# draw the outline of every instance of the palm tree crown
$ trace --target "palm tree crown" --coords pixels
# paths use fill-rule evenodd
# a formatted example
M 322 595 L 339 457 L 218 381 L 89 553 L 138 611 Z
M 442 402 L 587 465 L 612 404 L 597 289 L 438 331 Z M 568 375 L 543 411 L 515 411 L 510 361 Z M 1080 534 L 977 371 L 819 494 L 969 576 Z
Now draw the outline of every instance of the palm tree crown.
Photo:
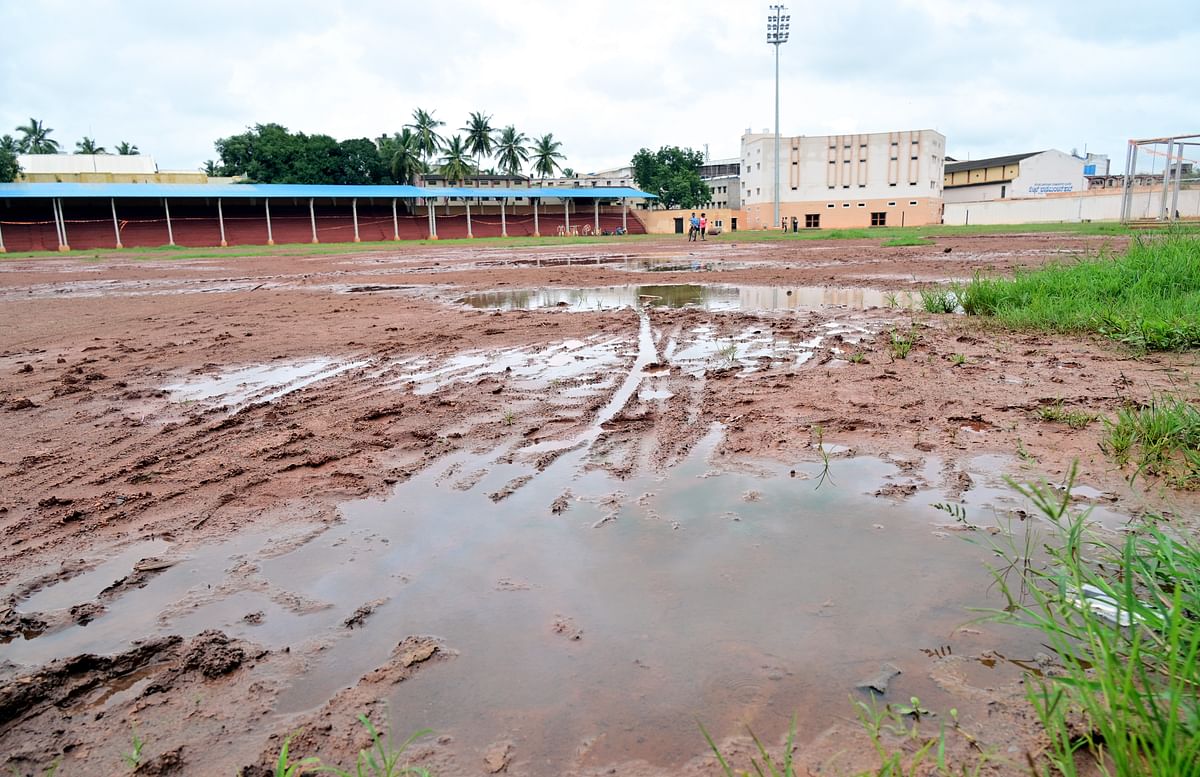
M 116 147 L 116 152 L 120 155 L 139 155 L 140 153 L 138 146 L 129 143 L 125 141 L 121 141 Z
M 24 136 L 18 142 L 20 150 L 24 153 L 35 154 L 50 154 L 57 153 L 59 149 L 59 143 L 48 136 L 54 129 L 45 127 L 43 122 L 30 118 L 29 124 L 14 128 Z
M 534 165 L 534 172 L 543 178 L 548 176 L 552 177 L 560 167 L 558 160 L 565 159 L 564 155 L 560 153 L 561 143 L 553 139 L 553 133 L 548 133 L 535 141 L 532 151 L 532 157 Z
M 503 173 L 512 176 L 520 175 L 522 169 L 529 157 L 529 152 L 526 146 L 528 139 L 523 133 L 517 132 L 514 126 L 510 125 L 501 130 L 496 146 L 498 166 Z
M 441 160 L 440 173 L 446 178 L 447 182 L 461 183 L 474 172 L 466 145 L 460 136 L 454 135 L 445 145 L 445 154 Z
M 76 153 L 92 155 L 103 154 L 107 153 L 106 149 L 101 146 L 97 146 L 94 139 L 86 136 L 76 143 Z
M 471 112 L 466 126 L 461 129 L 466 133 L 466 147 L 476 158 L 476 168 L 481 167 L 481 157 L 490 157 L 493 150 L 493 136 L 494 130 L 490 123 L 491 117 L 481 112 Z
M 434 111 L 427 112 L 417 107 L 413 114 L 413 123 L 405 126 L 413 131 L 417 139 L 417 146 L 423 158 L 427 160 L 443 147 L 444 142 L 442 137 L 435 130 L 446 123 L 433 117 Z
M 394 133 L 392 137 L 382 136 L 376 141 L 381 158 L 388 167 L 395 181 L 402 184 L 412 184 L 418 175 L 425 173 L 427 168 L 422 159 L 418 141 L 418 136 L 406 127 L 399 133 Z

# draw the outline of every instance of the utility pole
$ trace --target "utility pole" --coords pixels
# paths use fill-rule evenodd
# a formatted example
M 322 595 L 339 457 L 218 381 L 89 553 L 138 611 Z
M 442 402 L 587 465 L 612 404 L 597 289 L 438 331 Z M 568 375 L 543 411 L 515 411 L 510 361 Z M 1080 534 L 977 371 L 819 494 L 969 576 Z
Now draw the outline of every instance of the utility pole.
M 775 47 L 775 123 L 774 146 L 774 215 L 772 229 L 780 225 L 780 182 L 779 159 L 780 132 L 779 125 L 780 102 L 779 91 L 779 48 L 781 44 L 787 42 L 790 16 L 786 14 L 786 5 L 770 5 L 767 20 L 767 42 Z

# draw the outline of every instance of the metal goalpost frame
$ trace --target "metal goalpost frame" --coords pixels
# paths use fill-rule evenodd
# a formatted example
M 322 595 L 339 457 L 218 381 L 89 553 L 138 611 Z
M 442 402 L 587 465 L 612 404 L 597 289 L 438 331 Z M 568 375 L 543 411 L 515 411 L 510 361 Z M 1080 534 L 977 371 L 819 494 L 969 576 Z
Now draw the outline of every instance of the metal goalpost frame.
M 1123 224 L 1133 221 L 1134 204 L 1133 195 L 1139 152 L 1144 150 L 1148 155 L 1165 156 L 1166 161 L 1162 177 L 1162 184 L 1157 211 L 1151 220 L 1162 222 L 1174 222 L 1178 217 L 1179 194 L 1182 184 L 1183 162 L 1188 161 L 1185 157 L 1188 147 L 1200 148 L 1200 134 L 1192 134 L 1128 140 L 1125 173 L 1123 184 L 1120 219 Z M 1167 146 L 1165 154 L 1156 149 L 1161 145 Z M 1149 201 L 1153 201 L 1153 182 Z

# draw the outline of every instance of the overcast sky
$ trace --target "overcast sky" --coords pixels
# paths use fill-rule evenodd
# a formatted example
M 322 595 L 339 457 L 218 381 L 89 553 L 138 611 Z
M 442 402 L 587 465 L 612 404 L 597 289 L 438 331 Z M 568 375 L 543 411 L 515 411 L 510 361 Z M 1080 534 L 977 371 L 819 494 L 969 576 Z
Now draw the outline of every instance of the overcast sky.
M 743 130 L 773 127 L 774 53 L 765 40 L 766 2 L 649 0 L 480 2 L 451 0 L 348 3 L 264 0 L 28 2 L 0 0 L 0 135 L 33 117 L 43 120 L 67 151 L 85 134 L 110 149 L 123 139 L 136 144 L 164 169 L 191 169 L 214 157 L 213 141 L 256 123 L 278 122 L 296 131 L 369 138 L 401 129 L 417 106 L 433 111 L 455 131 L 473 109 L 488 112 L 497 127 L 510 123 L 531 136 L 553 131 L 567 156 L 566 164 L 582 172 L 625 164 L 638 148 L 674 144 L 709 149 L 712 158 L 737 156 Z M 1200 131 L 1200 1 L 1025 0 L 840 0 L 791 4 L 791 40 L 781 48 L 781 132 L 808 135 L 932 128 L 946 134 L 951 157 L 972 158 L 1052 148 L 1108 153 L 1116 171 L 1123 167 L 1125 139 Z

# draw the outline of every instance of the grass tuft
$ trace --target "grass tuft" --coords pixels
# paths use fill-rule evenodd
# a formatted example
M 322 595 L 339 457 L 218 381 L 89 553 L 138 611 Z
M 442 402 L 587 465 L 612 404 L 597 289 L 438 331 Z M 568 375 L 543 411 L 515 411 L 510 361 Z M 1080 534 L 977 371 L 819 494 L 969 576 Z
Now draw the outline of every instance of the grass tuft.
M 1065 408 L 1061 400 L 1055 404 L 1042 407 L 1037 410 L 1036 414 L 1039 419 L 1046 422 L 1063 423 L 1072 429 L 1083 429 L 1100 417 L 1096 414 L 1080 410 L 1069 410 Z
M 957 312 L 960 307 L 958 297 L 952 289 L 942 288 L 920 290 L 920 296 L 922 305 L 926 312 L 937 314 L 952 314 Z
M 1184 488 L 1200 488 L 1200 408 L 1183 398 L 1172 395 L 1158 395 L 1145 405 L 1129 405 L 1119 410 L 1114 420 L 1105 419 L 1105 434 L 1101 447 L 1122 467 L 1134 462 L 1137 466 L 1132 479 L 1143 473 L 1153 476 L 1166 478 L 1172 485 Z
M 1050 535 L 1043 543 L 1047 561 L 1036 564 L 1014 539 L 992 550 L 1008 564 L 992 574 L 1011 605 L 993 614 L 994 619 L 1035 630 L 1057 655 L 1062 669 L 1039 677 L 1027 676 L 1028 697 L 1047 734 L 1047 772 L 1072 777 L 1081 773 L 1154 776 L 1195 775 L 1200 771 L 1200 555 L 1200 546 L 1193 537 L 1182 538 L 1149 524 L 1114 542 L 1095 535 L 1088 526 L 1088 510 L 1073 515 L 1069 508 L 1074 468 L 1064 490 L 1035 486 L 1017 487 L 1036 507 Z

